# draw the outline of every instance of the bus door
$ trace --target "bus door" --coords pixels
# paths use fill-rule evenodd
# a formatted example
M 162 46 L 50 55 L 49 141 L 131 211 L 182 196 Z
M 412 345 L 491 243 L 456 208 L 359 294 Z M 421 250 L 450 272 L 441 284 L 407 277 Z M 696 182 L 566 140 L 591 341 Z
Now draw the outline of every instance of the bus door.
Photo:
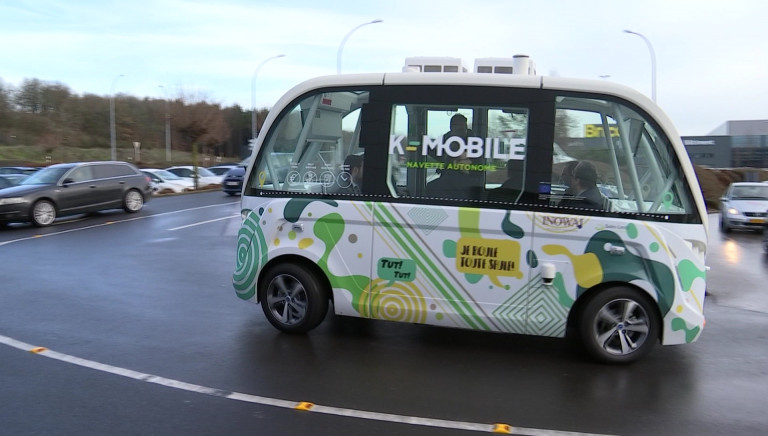
M 392 103 L 390 107 L 390 125 L 387 155 L 380 158 L 387 163 L 384 194 L 390 197 L 390 201 L 378 201 L 375 206 L 372 280 L 366 308 L 369 317 L 486 330 L 524 333 L 526 329 L 530 267 L 526 258 L 531 244 L 532 224 L 529 214 L 521 204 L 525 191 L 526 144 L 529 110 L 524 107 L 497 105 L 455 105 L 433 100 L 447 94 L 424 90 L 427 96 L 422 103 Z M 398 95 L 397 90 L 388 90 L 388 96 Z M 411 98 L 417 92 L 409 90 Z

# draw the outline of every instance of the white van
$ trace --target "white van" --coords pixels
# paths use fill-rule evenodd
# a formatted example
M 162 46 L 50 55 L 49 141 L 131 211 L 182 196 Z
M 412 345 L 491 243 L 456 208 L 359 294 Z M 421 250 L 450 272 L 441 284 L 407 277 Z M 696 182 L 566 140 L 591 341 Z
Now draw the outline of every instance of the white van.
M 234 287 L 239 298 L 261 304 L 268 320 L 281 331 L 303 334 L 320 324 L 331 304 L 335 314 L 478 330 L 559 337 L 574 333 L 593 357 L 604 362 L 628 363 L 644 355 L 656 344 L 682 344 L 696 341 L 704 325 L 705 263 L 708 235 L 704 201 L 691 164 L 674 126 L 656 105 L 638 92 L 609 82 L 522 75 L 460 73 L 386 73 L 321 77 L 299 84 L 280 99 L 267 118 L 254 149 L 242 193 L 242 227 L 239 233 Z

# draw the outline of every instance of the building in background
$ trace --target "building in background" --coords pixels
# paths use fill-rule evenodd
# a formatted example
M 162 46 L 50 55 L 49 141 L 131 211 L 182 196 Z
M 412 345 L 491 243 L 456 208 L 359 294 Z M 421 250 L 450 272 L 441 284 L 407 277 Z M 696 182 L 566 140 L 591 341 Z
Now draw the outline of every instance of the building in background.
M 694 164 L 716 168 L 732 168 L 741 167 L 768 168 L 768 120 L 735 120 L 726 122 L 705 136 L 683 136 L 682 139 L 689 156 Z

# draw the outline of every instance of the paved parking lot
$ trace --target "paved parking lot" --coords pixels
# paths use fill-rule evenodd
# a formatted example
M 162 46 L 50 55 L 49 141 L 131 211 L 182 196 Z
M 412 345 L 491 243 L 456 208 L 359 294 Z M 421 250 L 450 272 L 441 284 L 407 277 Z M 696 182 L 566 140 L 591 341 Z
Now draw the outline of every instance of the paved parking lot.
M 237 300 L 231 285 L 235 240 L 240 221 L 237 200 L 212 192 L 155 199 L 140 214 L 109 213 L 69 220 L 44 230 L 21 225 L 0 231 L 0 270 L 2 274 L 0 333 L 0 411 L 4 430 L 12 434 L 301 434 L 325 435 L 362 434 L 446 435 L 506 431 L 515 434 L 557 434 L 565 431 L 606 434 L 760 434 L 768 423 L 763 411 L 768 317 L 764 286 L 768 273 L 768 261 L 760 251 L 758 235 L 738 232 L 722 237 L 713 224 L 707 327 L 700 341 L 690 346 L 658 347 L 647 359 L 628 367 L 595 365 L 560 340 L 441 329 L 433 327 L 329 317 L 321 327 L 305 336 L 280 335 L 265 320 L 259 307 Z

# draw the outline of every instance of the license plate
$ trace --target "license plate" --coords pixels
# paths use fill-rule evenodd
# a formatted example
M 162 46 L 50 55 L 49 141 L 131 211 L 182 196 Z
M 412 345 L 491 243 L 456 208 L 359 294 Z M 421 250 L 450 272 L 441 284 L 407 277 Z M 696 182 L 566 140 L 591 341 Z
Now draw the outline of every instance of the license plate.
M 227 182 L 227 185 L 230 186 L 236 186 L 239 184 L 236 182 Z
M 752 218 L 751 220 L 750 218 L 750 223 L 756 224 L 760 224 L 764 223 L 764 219 L 762 218 Z

